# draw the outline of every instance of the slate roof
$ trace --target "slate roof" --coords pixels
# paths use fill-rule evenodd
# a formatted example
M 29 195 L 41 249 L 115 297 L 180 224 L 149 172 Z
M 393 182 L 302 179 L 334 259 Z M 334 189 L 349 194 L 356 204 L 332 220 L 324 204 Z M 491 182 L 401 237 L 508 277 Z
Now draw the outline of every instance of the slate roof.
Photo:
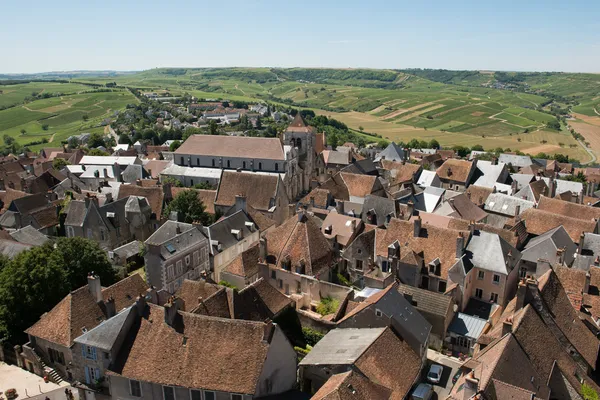
M 24 244 L 34 246 L 38 246 L 43 244 L 49 240 L 47 236 L 43 234 L 36 229 L 29 225 L 10 233 L 10 235 L 15 241 Z
M 351 152 L 338 151 L 328 150 L 323 150 L 321 154 L 326 165 L 334 164 L 339 165 L 346 165 L 350 164 L 351 160 Z
M 387 160 L 396 161 L 400 161 L 405 160 L 409 157 L 406 151 L 393 142 L 391 142 L 388 146 L 375 157 L 374 161 L 377 162 L 383 159 Z
M 236 136 L 231 136 L 191 135 L 174 153 L 174 155 L 207 155 L 213 157 L 229 157 L 253 159 L 259 158 L 272 160 L 285 161 L 285 156 L 280 139 L 276 138 L 267 138 Z
M 448 310 L 453 306 L 453 297 L 442 294 L 404 284 L 398 284 L 398 291 L 404 295 L 405 297 L 410 296 L 411 303 L 419 312 L 437 315 L 444 317 L 448 314 Z
M 216 318 L 183 312 L 177 313 L 176 324 L 180 327 L 177 331 L 164 322 L 164 308 L 149 303 L 147 312 L 141 320 L 139 327 L 133 334 L 131 347 L 119 355 L 121 363 L 114 368 L 113 372 L 130 379 L 134 379 L 159 384 L 251 395 L 255 393 L 268 351 L 271 345 L 270 340 L 264 340 L 265 323 Z M 210 344 L 211 351 L 206 351 L 206 345 Z
M 429 187 L 433 185 L 434 181 L 437 176 L 435 172 L 436 171 L 433 171 L 423 170 L 419 176 L 418 180 L 417 181 L 417 185 L 421 186 L 422 187 Z
M 304 262 L 306 275 L 318 276 L 321 271 L 331 266 L 333 258 L 333 254 L 331 246 L 329 242 L 322 233 L 320 229 L 320 224 L 316 221 L 316 217 L 305 215 L 295 215 L 286 220 L 283 224 L 279 226 L 267 233 L 266 237 L 268 245 L 267 248 L 269 258 L 274 257 L 274 263 L 280 268 L 282 268 L 282 263 L 287 260 L 291 261 L 292 269 Z
M 109 319 L 104 321 L 94 328 L 89 330 L 85 333 L 75 339 L 74 341 L 83 345 L 91 346 L 109 352 L 113 349 L 113 346 L 121 333 L 125 323 L 131 313 L 136 313 L 135 307 L 128 307 Z
M 506 164 L 510 164 L 514 167 L 525 167 L 533 164 L 530 156 L 523 156 L 512 154 L 503 154 L 505 153 L 499 155 L 498 161 Z
M 559 226 L 530 240 L 522 251 L 522 259 L 536 263 L 538 259 L 549 260 L 553 260 L 556 256 L 558 249 L 565 249 L 564 260 L 567 265 L 570 265 L 573 260 L 573 256 L 577 249 L 577 247 L 571 239 L 563 226 Z
M 90 330 L 106 319 L 103 309 L 99 306 L 86 285 L 70 293 L 48 312 L 42 315 L 38 321 L 24 332 L 28 334 L 69 348 L 75 339 L 85 333 L 83 329 Z M 139 274 L 135 274 L 101 290 L 104 301 L 112 296 L 115 301 L 115 308 L 117 312 L 122 309 L 131 305 L 135 302 L 135 298 L 146 291 L 148 287 Z
M 363 210 L 361 218 L 363 222 L 376 225 L 381 226 L 385 223 L 388 216 L 395 218 L 396 216 L 396 208 L 395 203 L 393 200 L 379 196 L 371 195 L 367 195 L 364 200 L 363 206 Z M 375 217 L 373 219 L 373 213 Z
M 277 189 L 280 182 L 279 176 L 274 175 L 251 174 L 240 172 L 224 171 L 221 178 L 217 194 L 215 201 L 215 205 L 224 206 L 233 206 L 235 203 L 235 195 L 245 195 L 247 204 L 260 211 L 268 211 L 273 205 L 274 200 L 277 196 Z
M 455 317 L 449 326 L 448 331 L 456 334 L 462 336 L 477 340 L 481 334 L 484 328 L 487 323 L 487 320 L 474 316 L 469 315 L 459 312 Z
M 447 159 L 436 171 L 436 173 L 440 179 L 448 180 L 465 184 L 469 183 L 470 174 L 473 167 L 473 162 L 464 160 L 456 159 Z
M 485 203 L 484 210 L 495 213 L 505 215 L 510 217 L 514 217 L 516 210 L 516 205 L 520 206 L 520 213 L 522 213 L 528 209 L 532 208 L 536 205 L 533 202 L 521 199 L 501 193 L 491 193 L 488 197 Z
M 31 249 L 32 245 L 25 244 L 17 242 L 12 240 L 0 239 L 0 253 L 10 259 L 14 258 L 20 253 L 26 250 Z
M 162 186 L 150 187 L 143 187 L 131 184 L 122 184 L 119 188 L 118 200 L 130 196 L 145 197 L 158 221 L 161 217 L 164 199 L 164 194 Z
M 500 274 L 509 275 L 512 270 L 516 265 L 521 257 L 520 252 L 508 243 L 497 234 L 479 230 L 474 232 L 466 248 L 469 262 L 478 268 Z
M 230 215 L 222 218 L 205 229 L 211 242 L 215 241 L 221 244 L 222 249 L 218 251 L 218 246 L 211 243 L 211 253 L 216 254 L 225 251 L 231 247 L 244 240 L 253 233 L 246 224 L 248 222 L 252 222 L 248 215 L 242 210 L 240 210 Z M 231 232 L 234 230 L 239 230 L 242 235 L 239 239 Z

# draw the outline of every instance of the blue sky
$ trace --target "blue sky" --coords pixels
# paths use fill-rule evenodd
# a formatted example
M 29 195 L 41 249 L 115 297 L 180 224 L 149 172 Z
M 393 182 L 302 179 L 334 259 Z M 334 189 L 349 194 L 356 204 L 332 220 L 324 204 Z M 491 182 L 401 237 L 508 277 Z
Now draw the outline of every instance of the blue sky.
M 204 1 L 78 0 L 28 1 L 4 0 L 0 5 L 0 72 L 5 73 L 89 69 L 138 70 L 169 66 L 178 67 L 245 66 L 317 67 L 426 68 L 600 72 L 600 2 L 596 0 L 548 1 L 527 0 L 515 1 L 372 1 L 260 1 Z

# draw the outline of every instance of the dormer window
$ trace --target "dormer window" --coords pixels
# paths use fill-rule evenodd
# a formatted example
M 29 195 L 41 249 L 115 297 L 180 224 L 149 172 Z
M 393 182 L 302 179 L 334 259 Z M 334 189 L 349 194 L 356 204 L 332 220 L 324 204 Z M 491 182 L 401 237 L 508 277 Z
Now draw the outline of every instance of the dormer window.
M 232 228 L 231 233 L 238 241 L 242 239 L 242 231 L 237 229 L 233 229 Z
M 324 229 L 324 233 L 329 235 L 332 234 L 332 225 L 327 225 Z

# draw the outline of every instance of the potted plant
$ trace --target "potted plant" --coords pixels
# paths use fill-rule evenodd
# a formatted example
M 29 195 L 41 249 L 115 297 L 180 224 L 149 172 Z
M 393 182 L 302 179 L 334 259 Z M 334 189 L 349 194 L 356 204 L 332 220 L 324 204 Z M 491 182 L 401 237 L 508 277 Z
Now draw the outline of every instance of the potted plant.
M 18 396 L 16 389 L 12 388 L 7 390 L 6 390 L 5 394 L 7 399 L 9 400 L 14 399 Z

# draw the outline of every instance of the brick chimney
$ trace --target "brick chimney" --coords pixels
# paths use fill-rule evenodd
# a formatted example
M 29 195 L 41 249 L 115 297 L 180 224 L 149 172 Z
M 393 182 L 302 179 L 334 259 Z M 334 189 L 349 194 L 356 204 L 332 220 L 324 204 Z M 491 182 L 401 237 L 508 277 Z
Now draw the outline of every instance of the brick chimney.
M 271 320 L 267 320 L 264 325 L 263 337 L 263 341 L 267 343 L 271 341 L 275 328 L 273 323 Z
M 414 233 L 413 231 L 414 237 L 418 237 L 420 236 L 421 226 L 421 218 L 422 217 L 418 216 L 413 220 Z
M 243 210 L 241 211 L 247 212 L 247 199 L 245 195 L 239 194 L 235 196 L 235 210 L 238 211 Z
M 171 296 L 168 301 L 164 306 L 164 322 L 170 326 L 173 326 L 179 310 L 182 309 L 182 303 L 181 299 L 180 299 L 175 296 Z
M 456 239 L 456 258 L 460 258 L 463 256 L 465 243 L 465 239 L 461 231 L 459 234 L 457 238 Z
M 88 289 L 94 298 L 96 302 L 99 302 L 103 300 L 102 293 L 101 282 L 99 277 L 95 275 L 93 271 L 92 272 L 88 274 L 87 279 L 88 285 Z
M 507 320 L 503 321 L 502 330 L 502 336 L 506 335 L 508 333 L 512 332 L 512 328 L 513 326 L 512 322 L 512 318 L 508 318 Z
M 260 259 L 266 262 L 267 255 L 268 255 L 267 239 L 268 238 L 264 237 L 259 240 L 259 255 Z
M 466 376 L 465 381 L 463 388 L 463 399 L 466 400 L 471 399 L 477 394 L 479 381 L 474 375 L 474 371 L 472 371 Z
M 143 316 L 145 311 L 146 305 L 146 299 L 144 295 L 142 294 L 136 298 L 135 307 L 136 305 L 137 312 L 139 316 Z

